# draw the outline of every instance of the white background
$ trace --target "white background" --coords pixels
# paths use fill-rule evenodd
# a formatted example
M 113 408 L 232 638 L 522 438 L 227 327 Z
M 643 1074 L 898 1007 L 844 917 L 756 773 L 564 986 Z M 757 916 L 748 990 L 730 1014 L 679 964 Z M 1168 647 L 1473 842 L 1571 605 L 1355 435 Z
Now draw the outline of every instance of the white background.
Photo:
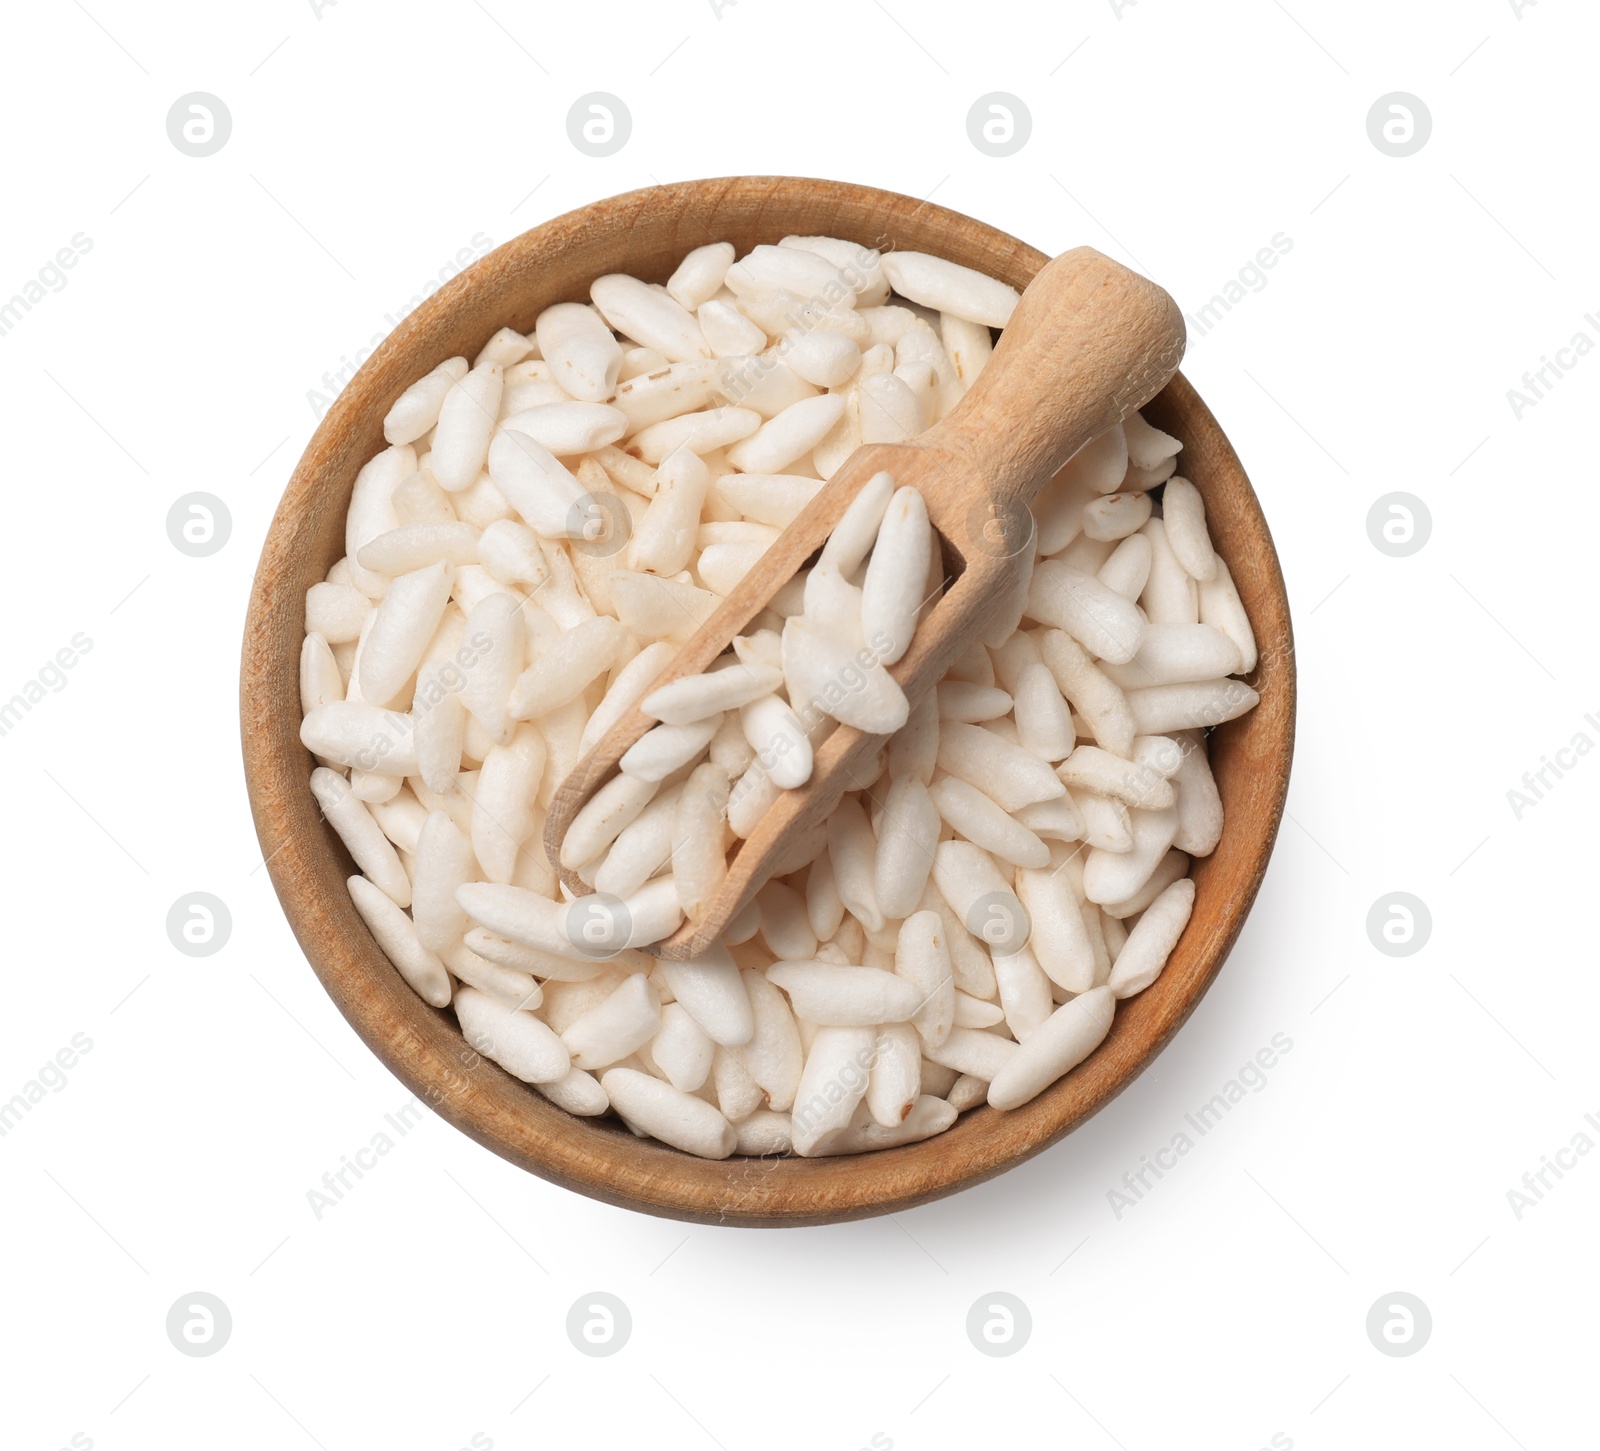
M 3 1140 L 5 1445 L 191 1448 L 600 1445 L 747 1448 L 972 1447 L 1011 1427 L 1030 1443 L 1099 1447 L 1572 1447 L 1590 1425 L 1600 1154 L 1585 1157 L 1518 1219 L 1506 1194 L 1597 1115 L 1592 840 L 1600 761 L 1587 756 L 1518 821 L 1505 794 L 1600 711 L 1592 649 L 1596 356 L 1516 419 L 1505 394 L 1596 311 L 1593 67 L 1600 22 L 1577 1 L 1333 2 L 942 4 L 682 0 L 537 8 L 500 0 L 152 5 L 89 0 L 10 9 L 0 116 L 8 141 L 0 298 L 18 289 L 79 231 L 94 247 L 0 342 L 7 522 L 0 698 L 18 690 L 80 630 L 94 647 L 0 744 L 6 792 L 6 1006 L 0 1028 L 0 1099 L 81 1032 L 94 1047 Z M 785 1233 L 690 1227 L 597 1205 L 509 1167 L 431 1115 L 320 1221 L 306 1194 L 407 1100 L 326 999 L 286 928 L 252 835 L 239 762 L 235 692 L 240 625 L 261 537 L 316 418 L 306 396 L 479 231 L 497 244 L 559 212 L 654 181 L 737 173 L 809 173 L 931 196 L 1052 252 L 1087 242 L 1150 273 L 1193 313 L 1279 231 L 1294 243 L 1269 280 L 1194 344 L 1186 366 L 1246 460 L 1280 547 L 1296 622 L 1302 710 L 1289 814 L 1261 897 L 1220 980 L 1152 1072 L 1066 1142 L 997 1182 L 892 1219 Z M 1264 1083 L 1120 1219 L 1106 1195 L 1279 1032 L 1294 1042 Z M 563 1330 L 569 1305 L 600 1289 L 631 1307 L 633 1339 L 609 1360 L 580 1356 Z M 211 559 L 188 559 L 167 541 L 167 508 L 193 489 L 227 501 L 233 538 Z M 620 154 L 597 161 L 568 143 L 567 107 L 593 89 L 621 96 L 635 128 Z M 963 1328 L 976 1298 L 1003 1289 L 1030 1306 L 1033 1338 L 1009 1359 L 978 1355 Z M 233 1336 L 212 1358 L 178 1355 L 163 1329 L 169 1305 L 198 1289 L 228 1304 Z M 227 902 L 233 936 L 215 957 L 180 956 L 163 927 L 170 904 L 197 889 Z M 999 89 L 1024 99 L 1034 133 L 1015 157 L 981 155 L 964 129 L 973 99 Z M 164 129 L 174 99 L 201 89 L 227 102 L 234 133 L 211 158 L 181 155 Z M 1433 936 L 1414 957 L 1382 956 L 1367 938 L 1368 908 L 1395 889 L 1427 902 Z M 1420 553 L 1391 559 L 1368 542 L 1367 510 L 1394 489 L 1425 500 L 1434 530 Z M 1427 1303 L 1434 1331 L 1419 1354 L 1391 1359 L 1368 1342 L 1368 1307 L 1398 1289 Z M 1391 90 L 1420 95 L 1434 118 L 1428 145 L 1396 160 L 1368 141 L 1367 110 Z

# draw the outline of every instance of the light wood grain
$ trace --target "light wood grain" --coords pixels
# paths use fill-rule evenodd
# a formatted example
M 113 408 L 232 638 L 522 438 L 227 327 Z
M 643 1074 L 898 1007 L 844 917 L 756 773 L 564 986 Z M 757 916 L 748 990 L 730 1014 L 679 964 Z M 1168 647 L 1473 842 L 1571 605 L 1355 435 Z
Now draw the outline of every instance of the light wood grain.
M 1030 1104 L 1004 1114 L 979 1107 L 932 1141 L 852 1159 L 707 1162 L 633 1135 L 614 1121 L 574 1119 L 467 1047 L 449 1010 L 430 1009 L 403 983 L 357 915 L 343 883 L 354 867 L 309 794 L 310 757 L 299 743 L 298 666 L 305 593 L 343 552 L 344 518 L 356 472 L 383 445 L 381 422 L 390 404 L 414 379 L 454 354 L 473 356 L 500 325 L 528 329 L 544 306 L 586 298 L 592 278 L 616 270 L 663 282 L 686 251 L 712 238 L 731 240 L 740 250 L 793 233 L 838 235 L 872 246 L 936 253 L 1024 288 L 1047 258 L 994 228 L 929 203 L 865 187 L 799 178 L 743 177 L 653 187 L 598 203 L 538 227 L 491 253 L 408 316 L 343 391 L 294 471 L 263 547 L 246 625 L 241 672 L 241 728 L 248 789 L 263 854 L 291 926 L 327 991 L 366 1043 L 408 1087 L 464 1132 L 534 1174 L 611 1203 L 680 1219 L 753 1226 L 818 1224 L 887 1213 L 930 1200 L 997 1175 L 1057 1141 L 1124 1088 L 1181 1025 L 1222 965 L 1259 887 L 1280 821 L 1293 746 L 1295 695 L 1292 631 L 1278 560 L 1257 500 L 1226 436 L 1181 373 L 1144 409 L 1147 418 L 1183 439 L 1182 472 L 1202 489 L 1215 545 L 1227 559 L 1261 644 L 1261 663 L 1249 679 L 1263 697 L 1258 709 L 1214 732 L 1210 750 L 1228 822 L 1217 852 L 1196 864 L 1197 906 L 1188 928 L 1157 984 L 1120 1005 L 1112 1032 L 1088 1060 Z
M 1185 344 L 1182 316 L 1173 299 L 1157 285 L 1085 246 L 1053 259 L 1031 280 L 984 371 L 948 416 L 913 441 L 899 445 L 867 445 L 853 453 L 658 677 L 658 685 L 705 670 L 821 546 L 867 481 L 882 470 L 921 492 L 953 579 L 946 594 L 918 626 L 911 647 L 889 671 L 914 706 L 980 634 L 1014 587 L 1019 555 L 1010 548 L 995 549 L 982 530 L 991 520 L 1023 516 L 1040 489 L 1082 445 L 1149 400 L 1174 374 Z M 647 950 L 670 959 L 699 957 L 774 874 L 793 869 L 847 790 L 855 789 L 886 738 L 842 725 L 820 746 L 809 782 L 780 794 L 750 836 L 733 847 L 724 881 L 702 914 Z M 636 706 L 625 712 L 556 793 L 547 815 L 547 857 L 556 863 L 569 826 L 588 799 L 618 773 L 621 758 L 655 723 Z M 562 872 L 574 894 L 590 892 L 574 871 Z

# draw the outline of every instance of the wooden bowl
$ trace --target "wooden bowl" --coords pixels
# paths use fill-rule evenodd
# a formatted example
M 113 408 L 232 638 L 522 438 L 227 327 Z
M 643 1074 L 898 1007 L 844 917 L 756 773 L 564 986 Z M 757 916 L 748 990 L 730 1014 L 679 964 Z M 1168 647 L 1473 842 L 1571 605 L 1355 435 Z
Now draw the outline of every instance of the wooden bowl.
M 1208 408 L 1180 373 L 1144 411 L 1152 422 L 1183 439 L 1182 470 L 1203 492 L 1214 542 L 1230 567 L 1260 643 L 1261 661 L 1250 681 L 1263 697 L 1255 711 L 1213 732 L 1210 757 L 1227 815 L 1218 850 L 1195 865 L 1196 901 L 1191 923 L 1156 984 L 1120 1005 L 1110 1035 L 1089 1059 L 1025 1107 L 1005 1113 L 979 1106 L 934 1139 L 861 1157 L 706 1161 L 632 1134 L 618 1122 L 572 1117 L 468 1047 L 449 1011 L 430 1008 L 401 980 L 358 917 L 344 883 L 353 865 L 316 806 L 307 782 L 313 762 L 299 740 L 298 664 L 306 592 L 344 552 L 344 517 L 357 471 L 383 444 L 381 419 L 404 387 L 451 355 L 474 356 L 497 327 L 531 330 L 539 311 L 562 300 L 586 300 L 592 279 L 616 270 L 663 282 L 688 249 L 723 238 L 743 251 L 794 233 L 841 236 L 870 246 L 935 253 L 1023 287 L 1047 257 L 1011 236 L 942 207 L 869 187 L 803 178 L 739 177 L 658 186 L 597 202 L 527 232 L 483 258 L 408 315 L 343 390 L 297 465 L 265 541 L 250 603 L 241 669 L 241 727 L 248 789 L 257 832 L 275 888 L 306 956 L 341 1012 L 395 1075 L 451 1123 L 500 1155 L 543 1178 L 613 1204 L 683 1220 L 744 1226 L 799 1226 L 848 1220 L 903 1210 L 991 1178 L 1052 1145 L 1111 1099 L 1151 1061 L 1191 1012 L 1226 958 L 1261 883 L 1284 806 L 1294 734 L 1295 678 L 1288 601 L 1267 523 L 1236 455 Z

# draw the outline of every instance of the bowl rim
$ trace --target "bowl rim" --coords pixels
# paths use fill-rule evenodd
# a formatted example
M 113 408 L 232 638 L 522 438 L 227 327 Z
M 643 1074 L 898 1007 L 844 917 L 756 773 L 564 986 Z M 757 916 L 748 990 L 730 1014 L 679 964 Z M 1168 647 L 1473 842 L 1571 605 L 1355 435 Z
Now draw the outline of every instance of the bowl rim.
M 1212 460 L 1203 491 L 1230 498 L 1217 542 L 1248 605 L 1263 657 L 1248 679 L 1262 691 L 1261 706 L 1212 736 L 1229 758 L 1227 794 L 1246 793 L 1252 839 L 1226 833 L 1216 855 L 1195 862 L 1196 913 L 1162 977 L 1146 992 L 1121 1003 L 1111 1032 L 1095 1053 L 1029 1104 L 1004 1114 L 980 1105 L 932 1140 L 852 1158 L 745 1158 L 708 1162 L 631 1134 L 612 1118 L 602 1122 L 571 1116 L 467 1046 L 448 1009 L 431 1009 L 400 979 L 356 913 L 344 883 L 354 868 L 316 808 L 307 783 L 313 759 L 299 741 L 298 659 L 304 632 L 304 596 L 308 558 L 326 545 L 330 517 L 341 527 L 356 470 L 382 446 L 381 417 L 406 384 L 451 353 L 471 300 L 529 287 L 543 262 L 601 244 L 623 246 L 648 232 L 657 251 L 677 244 L 679 257 L 720 217 L 781 236 L 796 229 L 779 219 L 803 212 L 813 231 L 893 245 L 899 228 L 961 241 L 947 247 L 1020 287 L 1049 257 L 996 228 L 932 203 L 867 186 L 805 177 L 745 176 L 661 184 L 596 201 L 534 227 L 480 258 L 407 315 L 358 370 L 320 422 L 287 484 L 264 541 L 246 616 L 240 675 L 241 736 L 248 796 L 269 875 L 302 951 L 341 1013 L 385 1066 L 441 1116 L 491 1150 L 536 1175 L 610 1204 L 681 1220 L 747 1226 L 811 1225 L 892 1213 L 983 1182 L 1043 1151 L 1099 1111 L 1144 1070 L 1198 1005 L 1233 946 L 1261 884 L 1281 822 L 1294 746 L 1296 684 L 1292 625 L 1279 561 L 1258 499 L 1221 427 L 1181 372 L 1144 411 L 1185 417 L 1185 453 Z M 1214 920 L 1199 933 L 1200 898 L 1218 893 Z M 546 294 L 532 312 L 561 298 Z

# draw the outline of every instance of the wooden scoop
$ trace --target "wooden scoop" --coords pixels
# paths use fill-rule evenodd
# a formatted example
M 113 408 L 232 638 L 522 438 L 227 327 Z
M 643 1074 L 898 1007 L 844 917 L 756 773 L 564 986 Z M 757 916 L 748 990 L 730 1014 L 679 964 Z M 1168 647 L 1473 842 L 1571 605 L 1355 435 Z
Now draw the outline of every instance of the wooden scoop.
M 978 638 L 1015 587 L 1022 550 L 1033 548 L 1031 501 L 1077 449 L 1153 398 L 1171 378 L 1184 351 L 1185 333 L 1180 310 L 1165 290 L 1090 248 L 1076 248 L 1046 263 L 1026 289 L 981 376 L 946 418 L 908 443 L 865 445 L 854 452 L 657 678 L 650 690 L 708 668 L 822 545 L 862 486 L 882 469 L 892 473 L 895 486 L 916 485 L 942 545 L 946 589 L 891 672 L 913 706 Z M 750 836 L 735 847 L 725 881 L 704 915 L 648 949 L 660 956 L 683 960 L 701 955 L 763 884 L 806 861 L 841 795 L 860 786 L 884 738 L 841 725 L 816 748 L 813 775 L 803 786 L 783 792 Z M 635 706 L 625 713 L 563 782 L 549 808 L 545 841 L 553 864 L 571 822 L 588 799 L 618 772 L 621 756 L 656 723 Z M 578 895 L 591 890 L 565 869 L 562 880 Z

